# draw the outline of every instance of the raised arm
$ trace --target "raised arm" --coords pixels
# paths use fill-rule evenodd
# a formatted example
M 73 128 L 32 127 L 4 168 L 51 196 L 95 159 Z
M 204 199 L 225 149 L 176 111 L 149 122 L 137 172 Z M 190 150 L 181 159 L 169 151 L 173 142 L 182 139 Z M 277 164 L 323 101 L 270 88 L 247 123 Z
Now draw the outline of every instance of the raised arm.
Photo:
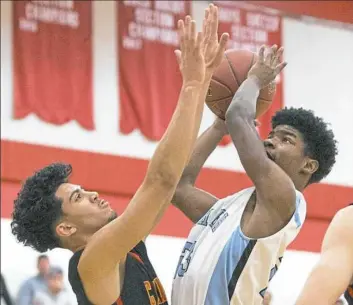
M 213 124 L 199 137 L 197 141 L 189 162 L 184 170 L 172 200 L 172 203 L 186 215 L 189 219 L 195 223 L 217 202 L 218 198 L 204 191 L 199 189 L 194 186 L 196 180 L 204 164 L 210 155 L 215 149 L 227 131 L 224 121 L 217 118 Z
M 338 212 L 333 219 L 325 235 L 322 247 L 321 255 L 319 261 L 310 274 L 298 299 L 295 305 L 307 305 L 311 304 L 330 305 L 334 304 L 344 292 L 349 285 L 353 275 L 353 205 Z
M 276 164 L 268 158 L 263 144 L 253 123 L 255 118 L 257 98 L 258 98 L 260 89 L 269 85 L 285 66 L 285 63 L 279 63 L 283 49 L 277 50 L 277 46 L 273 46 L 269 51 L 265 59 L 264 56 L 265 47 L 260 48 L 258 59 L 252 68 L 249 72 L 248 77 L 242 84 L 237 91 L 226 113 L 226 122 L 228 130 L 239 155 L 240 160 L 247 174 L 256 187 L 257 203 L 273 207 L 284 217 L 290 217 L 293 213 L 295 209 L 295 187 L 289 176 Z
M 188 16 L 185 20 L 185 27 L 183 21 L 178 22 L 181 52 L 177 52 L 179 64 L 183 79 L 183 84 L 176 109 L 170 123 L 151 160 L 144 181 L 121 216 L 104 227 L 93 236 L 87 245 L 81 257 L 78 268 L 79 272 L 84 284 L 86 292 L 91 301 L 95 304 L 104 297 L 107 303 L 114 301 L 118 296 L 113 294 L 109 296 L 104 285 L 117 285 L 116 281 L 111 284 L 112 274 L 117 275 L 119 261 L 124 259 L 128 251 L 144 238 L 153 227 L 160 210 L 169 204 L 183 170 L 188 160 L 199 130 L 201 117 L 200 113 L 203 108 L 203 101 L 200 97 L 207 94 L 203 85 L 206 75 L 207 67 L 201 47 L 203 40 L 203 34 L 196 35 L 195 28 L 195 22 Z M 221 57 L 223 53 L 228 36 L 225 35 L 214 57 Z M 103 296 L 101 291 L 106 292 Z

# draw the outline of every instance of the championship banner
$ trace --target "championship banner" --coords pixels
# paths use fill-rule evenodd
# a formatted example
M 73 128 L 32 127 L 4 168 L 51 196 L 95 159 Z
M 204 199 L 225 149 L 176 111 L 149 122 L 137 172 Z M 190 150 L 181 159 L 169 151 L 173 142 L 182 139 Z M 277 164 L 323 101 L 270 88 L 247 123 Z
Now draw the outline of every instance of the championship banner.
M 14 84 L 14 115 L 15 119 L 21 119 L 32 113 L 44 121 L 57 125 L 61 125 L 70 121 L 75 120 L 84 128 L 88 130 L 94 129 L 93 114 L 92 61 L 92 1 L 68 1 L 13 1 L 13 62 Z
M 137 129 L 149 140 L 158 141 L 166 130 L 177 103 L 182 81 L 174 51 L 179 45 L 177 30 L 177 21 L 190 13 L 191 1 L 161 1 L 152 0 L 148 1 L 118 1 L 118 18 L 117 22 L 118 30 L 119 77 L 120 105 L 120 133 L 129 134 Z
M 230 35 L 230 40 L 228 44 L 228 49 L 245 49 L 256 53 L 262 45 L 266 45 L 270 46 L 274 44 L 282 46 L 282 23 L 281 16 L 271 14 L 258 7 L 249 5 L 244 1 L 213 1 L 213 3 L 219 7 L 219 33 L 228 32 Z M 283 72 L 277 79 L 276 93 L 271 107 L 264 115 L 259 118 L 260 125 L 258 129 L 261 138 L 266 138 L 271 129 L 271 119 L 275 112 L 283 107 Z M 222 140 L 221 145 L 226 145 L 230 143 L 232 139 L 228 136 Z

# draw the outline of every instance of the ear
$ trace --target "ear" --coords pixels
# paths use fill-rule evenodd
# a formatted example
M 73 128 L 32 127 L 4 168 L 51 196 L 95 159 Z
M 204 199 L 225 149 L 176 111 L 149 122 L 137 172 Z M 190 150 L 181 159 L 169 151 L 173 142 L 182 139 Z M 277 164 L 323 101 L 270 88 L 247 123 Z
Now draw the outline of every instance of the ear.
M 316 172 L 319 167 L 319 162 L 316 160 L 308 158 L 306 158 L 304 166 L 302 169 L 303 173 L 310 175 L 311 175 Z
M 74 234 L 77 230 L 78 229 L 71 224 L 66 222 L 62 222 L 57 225 L 55 231 L 56 229 L 56 234 L 61 237 L 68 237 Z

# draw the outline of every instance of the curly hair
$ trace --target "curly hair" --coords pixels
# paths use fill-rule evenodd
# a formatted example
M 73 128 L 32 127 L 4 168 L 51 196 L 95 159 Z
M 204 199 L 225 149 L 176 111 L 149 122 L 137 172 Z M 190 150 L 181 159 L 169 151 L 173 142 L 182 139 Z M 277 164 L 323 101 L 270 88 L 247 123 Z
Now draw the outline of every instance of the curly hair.
M 299 131 L 303 137 L 305 146 L 305 150 L 304 153 L 311 158 L 317 160 L 319 164 L 319 168 L 311 177 L 308 184 L 319 182 L 331 172 L 332 168 L 336 161 L 336 156 L 338 152 L 337 145 L 337 141 L 336 141 L 332 130 L 328 128 L 328 124 L 322 118 L 315 116 L 313 111 L 300 108 L 294 108 L 286 108 L 279 111 L 272 117 L 272 129 L 279 125 L 287 125 L 292 127 Z
M 14 203 L 14 208 L 11 225 L 12 233 L 16 236 L 17 240 L 27 246 L 29 246 L 40 252 L 43 252 L 60 246 L 59 241 L 54 230 L 54 224 L 62 215 L 62 201 L 55 196 L 56 191 L 61 184 L 67 182 L 72 170 L 71 165 L 62 163 L 54 163 L 34 173 L 34 175 L 26 179 Z

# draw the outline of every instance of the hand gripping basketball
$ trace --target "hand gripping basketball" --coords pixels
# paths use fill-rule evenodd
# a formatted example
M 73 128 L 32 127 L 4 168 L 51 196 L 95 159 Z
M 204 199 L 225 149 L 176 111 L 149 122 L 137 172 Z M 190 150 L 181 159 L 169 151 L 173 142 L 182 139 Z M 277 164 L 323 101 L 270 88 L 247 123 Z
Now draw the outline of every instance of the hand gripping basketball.
M 277 45 L 273 45 L 268 51 L 265 57 L 265 46 L 262 46 L 259 51 L 258 57 L 255 63 L 249 71 L 247 76 L 250 78 L 254 78 L 257 82 L 259 84 L 260 88 L 264 88 L 274 81 L 276 77 L 284 68 L 288 64 L 285 62 L 281 62 L 281 57 L 283 53 L 283 47 L 278 49 Z

